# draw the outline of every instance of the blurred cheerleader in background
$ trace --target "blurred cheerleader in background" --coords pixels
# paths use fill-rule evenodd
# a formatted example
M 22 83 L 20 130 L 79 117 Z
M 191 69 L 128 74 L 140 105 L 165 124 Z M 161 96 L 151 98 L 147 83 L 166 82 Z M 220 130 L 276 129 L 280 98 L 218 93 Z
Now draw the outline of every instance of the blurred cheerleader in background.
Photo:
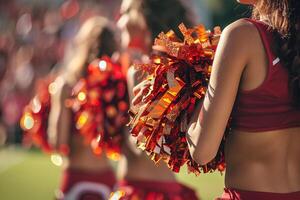
M 191 21 L 188 17 L 188 12 L 179 1 L 169 0 L 160 1 L 156 0 L 123 0 L 121 7 L 121 17 L 118 22 L 118 26 L 121 30 L 121 51 L 119 59 L 122 67 L 128 69 L 127 78 L 129 96 L 132 100 L 133 95 L 131 91 L 136 84 L 143 79 L 143 75 L 137 71 L 132 66 L 133 63 L 147 62 L 148 56 L 152 49 L 151 45 L 153 40 L 160 32 L 176 28 L 182 21 L 187 25 L 192 25 Z M 114 200 L 118 199 L 123 200 L 181 200 L 185 199 L 194 200 L 198 199 L 194 191 L 190 188 L 176 181 L 174 174 L 164 165 L 155 165 L 152 161 L 147 158 L 146 154 L 136 149 L 136 145 L 134 139 L 128 135 L 128 140 L 124 146 L 124 157 L 122 158 L 118 167 L 118 174 L 121 180 L 118 184 L 117 190 L 112 194 L 111 199 Z
M 48 136 L 50 145 L 59 151 L 62 146 L 67 156 L 61 181 L 61 185 L 58 199 L 74 200 L 78 199 L 82 200 L 87 199 L 103 200 L 107 199 L 116 181 L 114 173 L 110 164 L 105 154 L 95 155 L 90 146 L 86 144 L 82 135 L 76 129 L 76 125 L 74 113 L 65 104 L 66 100 L 71 98 L 72 89 L 78 81 L 86 76 L 88 63 L 104 55 L 111 56 L 117 47 L 113 32 L 107 20 L 101 17 L 94 17 L 87 20 L 81 27 L 73 42 L 68 48 L 65 59 L 63 62 L 64 66 L 61 75 L 57 77 L 54 83 L 55 89 L 52 93 L 51 98 L 51 109 L 49 117 Z

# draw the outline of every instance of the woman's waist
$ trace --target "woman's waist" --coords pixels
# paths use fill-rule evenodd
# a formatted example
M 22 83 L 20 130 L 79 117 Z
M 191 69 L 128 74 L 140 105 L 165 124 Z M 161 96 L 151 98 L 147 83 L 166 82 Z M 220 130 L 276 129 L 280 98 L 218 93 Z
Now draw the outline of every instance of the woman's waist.
M 275 130 L 271 131 L 255 132 L 249 132 L 238 130 L 233 130 L 228 134 L 226 138 L 225 151 L 226 162 L 235 165 L 244 165 L 255 166 L 257 165 L 271 167 L 288 167 L 296 165 L 296 166 L 300 167 L 300 156 L 299 158 L 300 147 L 297 141 L 300 141 L 300 127 L 294 127 L 296 128 L 291 128 Z
M 97 156 L 90 153 L 87 153 L 82 152 L 74 154 L 71 153 L 68 158 L 68 166 L 78 169 L 97 170 L 107 169 L 111 168 L 111 166 L 108 160 L 105 155 L 101 155 Z
M 300 168 L 299 164 L 294 164 L 294 170 L 288 170 L 292 167 L 284 164 L 281 166 L 275 166 L 269 163 L 259 162 L 255 163 L 250 161 L 241 163 L 237 166 L 228 162 L 226 166 L 225 183 L 226 187 L 231 188 L 237 188 L 245 190 L 255 191 L 272 192 L 286 193 L 291 192 L 300 191 L 300 178 L 299 174 Z
M 143 180 L 162 181 L 175 181 L 175 176 L 167 166 L 163 164 L 158 164 L 157 166 L 154 162 L 150 163 L 146 162 L 145 163 L 141 162 L 130 162 L 129 164 L 128 162 L 127 170 L 124 178 L 128 180 Z
M 275 187 L 278 191 L 289 192 L 293 189 L 293 191 L 300 191 L 300 158 L 298 154 L 300 152 L 300 148 L 296 141 L 300 141 L 300 128 L 292 128 L 294 129 L 289 129 L 266 132 L 262 132 L 248 133 L 234 130 L 228 137 L 226 141 L 225 151 L 226 167 L 226 185 L 233 188 L 239 188 L 247 190 L 262 191 L 265 189 L 272 192 Z

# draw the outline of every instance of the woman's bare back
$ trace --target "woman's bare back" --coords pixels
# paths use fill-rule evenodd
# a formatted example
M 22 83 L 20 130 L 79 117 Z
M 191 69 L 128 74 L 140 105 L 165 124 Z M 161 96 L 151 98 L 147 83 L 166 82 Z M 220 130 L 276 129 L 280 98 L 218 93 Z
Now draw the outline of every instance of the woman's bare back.
M 68 164 L 70 168 L 74 168 L 84 170 L 100 172 L 98 171 L 104 171 L 108 169 L 112 169 L 108 159 L 105 154 L 105 152 L 102 152 L 101 155 L 97 155 L 93 152 L 91 147 L 87 144 L 85 144 L 84 138 L 78 133 L 76 133 L 72 135 L 72 137 L 70 147 L 70 154 L 68 157 Z
M 299 144 L 300 138 L 300 127 L 298 128 L 294 128 L 264 132 L 252 132 L 250 133 L 238 131 L 233 131 L 227 139 L 226 152 L 226 159 L 227 167 L 225 181 L 225 187 L 258 191 L 262 191 L 284 193 L 298 191 L 300 190 L 300 148 Z
M 298 143 L 300 140 L 300 127 L 281 130 L 277 130 L 265 132 L 248 132 L 233 130 L 226 142 L 226 161 L 227 167 L 225 181 L 226 187 L 240 189 L 258 191 L 277 192 L 282 193 L 296 191 L 300 191 L 300 147 Z M 251 23 L 240 20 L 238 23 L 248 24 L 248 26 L 252 27 L 251 42 L 248 43 L 250 59 L 242 74 L 239 90 L 250 91 L 260 86 L 264 81 L 268 72 L 268 57 L 258 30 Z
M 128 160 L 127 167 L 127 171 L 125 177 L 126 180 L 140 180 L 161 181 L 166 181 L 170 182 L 171 181 L 175 181 L 175 175 L 170 170 L 164 163 L 160 163 L 156 164 L 151 160 L 150 161 L 149 156 L 148 156 L 143 152 L 142 154 L 133 158 L 129 158 Z

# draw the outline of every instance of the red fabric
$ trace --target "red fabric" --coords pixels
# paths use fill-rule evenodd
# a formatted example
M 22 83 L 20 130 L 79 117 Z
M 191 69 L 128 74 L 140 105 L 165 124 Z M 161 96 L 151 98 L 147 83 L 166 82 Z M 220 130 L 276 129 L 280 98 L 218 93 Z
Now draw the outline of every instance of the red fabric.
M 231 125 L 233 129 L 248 131 L 250 132 L 275 130 L 294 127 L 300 127 L 300 111 L 292 107 L 292 97 L 289 91 L 288 86 L 289 79 L 287 69 L 279 62 L 273 65 L 273 61 L 277 59 L 277 57 L 272 50 L 271 45 L 273 41 L 273 36 L 270 28 L 265 24 L 258 21 L 247 19 L 250 22 L 254 24 L 259 32 L 267 54 L 269 63 L 267 76 L 262 84 L 258 88 L 248 91 L 239 90 L 233 110 L 232 117 L 232 121 Z
M 123 181 L 119 183 L 118 190 L 113 194 L 117 194 L 111 199 L 126 200 L 199 200 L 194 190 L 188 187 L 176 182 L 169 182 L 147 181 Z
M 68 193 L 72 188 L 74 186 L 79 183 L 85 182 L 92 183 L 104 184 L 105 185 L 112 191 L 112 190 L 116 183 L 116 179 L 114 174 L 112 170 L 108 170 L 101 172 L 89 172 L 81 170 L 75 169 L 68 169 L 64 171 L 60 190 L 65 195 L 69 194 Z M 100 195 L 95 193 L 96 192 L 89 191 L 85 191 L 85 192 L 81 194 L 79 199 L 77 200 L 104 200 Z
M 216 200 L 296 200 L 300 199 L 300 191 L 296 192 L 288 193 L 276 193 L 262 192 L 248 191 L 233 189 L 226 189 L 225 187 L 224 192 L 221 198 L 217 198 Z

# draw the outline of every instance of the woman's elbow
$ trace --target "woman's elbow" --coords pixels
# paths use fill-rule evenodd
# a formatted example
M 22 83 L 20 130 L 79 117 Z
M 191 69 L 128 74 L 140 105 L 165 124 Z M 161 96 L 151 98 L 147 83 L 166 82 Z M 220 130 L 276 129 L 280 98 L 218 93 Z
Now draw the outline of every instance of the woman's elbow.
M 190 136 L 189 141 L 188 139 L 190 153 L 193 160 L 197 162 L 200 165 L 204 165 L 208 163 L 215 158 L 216 154 L 217 154 L 218 148 L 212 141 L 207 141 L 205 138 L 201 137 L 203 138 L 200 137 L 206 134 L 202 132 L 201 133 L 201 128 L 198 127 L 200 126 L 196 126 L 196 123 L 192 123 L 188 131 L 188 135 Z
M 194 160 L 200 165 L 205 165 L 215 158 L 217 152 L 210 148 L 196 148 L 194 152 L 192 153 L 191 154 L 191 155 L 193 159 Z

